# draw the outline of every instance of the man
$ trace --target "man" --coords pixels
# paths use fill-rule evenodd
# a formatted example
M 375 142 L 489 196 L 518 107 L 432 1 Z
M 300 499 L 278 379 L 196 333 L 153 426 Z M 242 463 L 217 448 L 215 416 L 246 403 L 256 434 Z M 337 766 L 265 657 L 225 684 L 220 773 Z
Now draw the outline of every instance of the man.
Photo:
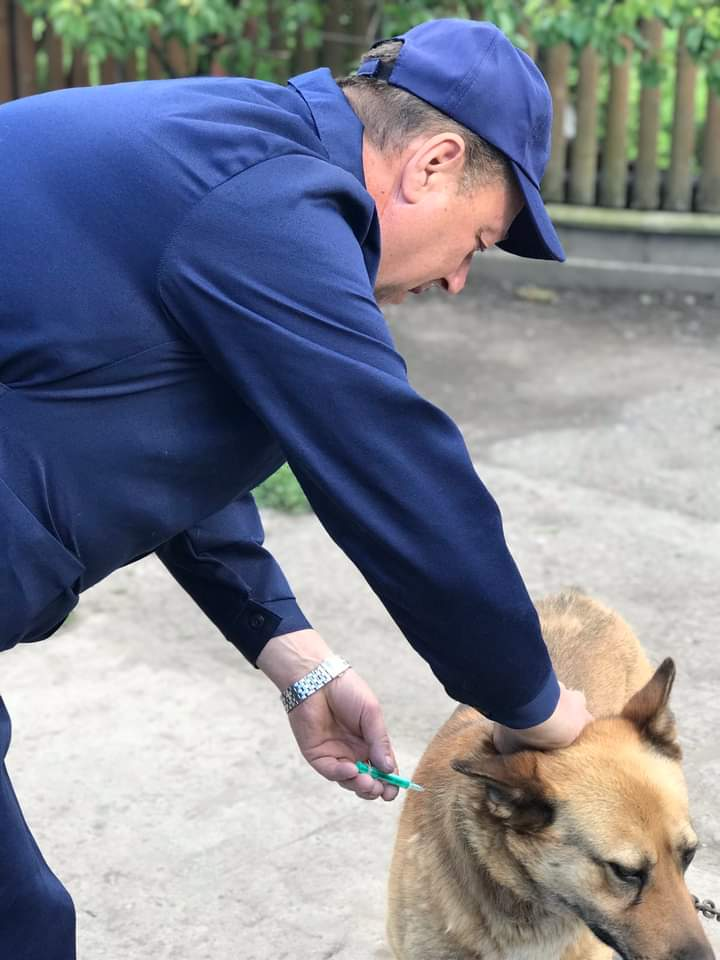
M 422 25 L 369 53 L 358 74 L 339 87 L 324 69 L 294 79 L 287 88 L 239 79 L 189 79 L 66 91 L 12 103 L 0 108 L 1 320 L 3 335 L 0 351 L 0 649 L 54 633 L 84 588 L 153 550 L 229 640 L 279 686 L 300 750 L 318 772 L 363 797 L 392 799 L 396 790 L 357 773 L 354 760 L 365 759 L 390 772 L 396 765 L 379 706 L 368 688 L 308 625 L 276 563 L 262 547 L 262 528 L 249 491 L 287 459 L 326 529 L 364 574 L 401 630 L 455 699 L 474 705 L 495 720 L 498 749 L 570 743 L 589 719 L 581 694 L 560 689 L 542 640 L 536 614 L 504 541 L 498 509 L 476 475 L 458 430 L 445 415 L 414 392 L 376 302 L 397 302 L 436 283 L 452 294 L 462 291 L 473 254 L 496 244 L 521 255 L 562 260 L 562 251 L 537 190 L 547 159 L 551 118 L 548 90 L 533 63 L 489 23 L 443 20 Z M 74 956 L 74 918 L 70 898 L 40 857 L 19 811 L 3 765 L 0 783 L 0 956 L 67 960 Z M 10 738 L 7 713 L 0 716 L 0 759 Z

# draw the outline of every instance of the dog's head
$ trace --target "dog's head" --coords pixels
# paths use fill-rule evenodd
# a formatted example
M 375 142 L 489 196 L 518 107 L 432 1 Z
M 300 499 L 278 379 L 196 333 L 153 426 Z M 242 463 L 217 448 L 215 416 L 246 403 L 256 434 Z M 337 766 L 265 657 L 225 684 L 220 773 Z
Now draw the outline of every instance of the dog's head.
M 490 753 L 487 747 L 478 754 L 453 761 L 453 769 L 472 778 L 466 786 L 474 795 L 465 810 L 478 819 L 476 841 L 466 820 L 468 839 L 482 857 L 484 867 L 506 886 L 513 876 L 525 891 L 551 905 L 571 911 L 626 960 L 712 960 L 714 954 L 704 934 L 683 877 L 698 844 L 688 816 L 686 788 L 680 765 L 680 750 L 668 701 L 675 670 L 668 658 L 651 679 L 626 705 L 620 716 L 594 720 L 571 747 L 546 753 L 527 751 L 505 757 Z M 493 855 L 483 855 L 481 835 L 492 833 Z

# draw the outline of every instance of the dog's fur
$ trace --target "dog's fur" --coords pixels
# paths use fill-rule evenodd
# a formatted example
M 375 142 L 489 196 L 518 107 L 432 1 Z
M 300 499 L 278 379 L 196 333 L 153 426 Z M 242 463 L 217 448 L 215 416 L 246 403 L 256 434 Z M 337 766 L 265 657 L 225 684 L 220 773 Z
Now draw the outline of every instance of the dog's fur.
M 666 660 L 654 674 L 636 638 L 621 617 L 574 590 L 540 604 L 543 632 L 560 679 L 569 687 L 584 690 L 594 720 L 570 748 L 548 752 L 528 751 L 500 757 L 492 746 L 490 722 L 470 707 L 459 707 L 429 745 L 413 777 L 426 791 L 407 795 L 400 823 L 390 875 L 388 936 L 397 960 L 610 960 L 613 946 L 625 960 L 712 960 L 713 955 L 684 882 L 684 870 L 698 841 L 688 818 L 686 790 L 673 718 L 666 704 L 675 672 L 672 660 Z

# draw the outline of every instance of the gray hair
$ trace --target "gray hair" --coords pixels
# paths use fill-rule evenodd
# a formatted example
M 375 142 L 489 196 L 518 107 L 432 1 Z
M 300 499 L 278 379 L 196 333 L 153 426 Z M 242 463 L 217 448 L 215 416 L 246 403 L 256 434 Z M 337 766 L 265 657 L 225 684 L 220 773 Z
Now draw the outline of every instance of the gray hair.
M 471 190 L 478 186 L 500 183 L 508 185 L 516 183 L 509 161 L 503 153 L 479 136 L 415 95 L 374 77 L 354 74 L 337 81 L 363 125 L 369 141 L 382 153 L 391 154 L 402 152 L 412 139 L 420 135 L 432 135 L 443 132 L 452 132 L 461 137 L 465 145 L 465 161 L 460 186 L 462 190 Z M 386 64 L 393 64 L 402 46 L 402 41 L 384 41 L 364 54 L 361 62 L 376 58 Z

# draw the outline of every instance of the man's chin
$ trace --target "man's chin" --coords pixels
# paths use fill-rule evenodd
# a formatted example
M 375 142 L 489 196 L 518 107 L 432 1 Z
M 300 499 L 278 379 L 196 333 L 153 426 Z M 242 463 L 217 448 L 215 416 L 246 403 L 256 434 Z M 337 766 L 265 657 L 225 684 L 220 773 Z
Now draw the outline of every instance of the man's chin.
M 391 304 L 399 304 L 403 302 L 408 292 L 405 288 L 395 287 L 376 287 L 374 292 L 376 301 L 380 306 Z

